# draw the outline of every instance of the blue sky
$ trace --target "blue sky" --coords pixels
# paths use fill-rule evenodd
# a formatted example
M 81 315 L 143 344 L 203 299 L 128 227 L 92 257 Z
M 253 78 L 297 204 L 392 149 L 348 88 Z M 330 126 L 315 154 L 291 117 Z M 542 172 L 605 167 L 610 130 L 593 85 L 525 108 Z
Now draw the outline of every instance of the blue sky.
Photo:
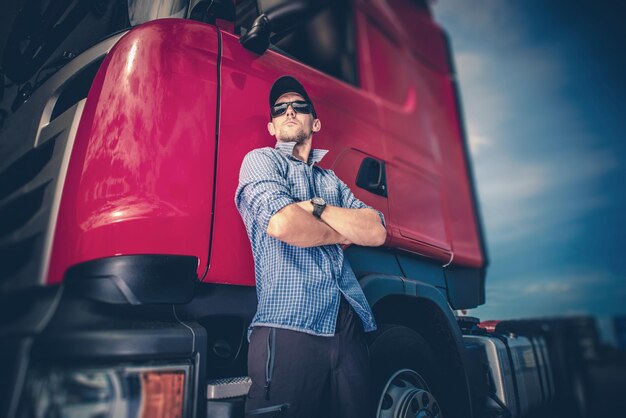
M 438 0 L 433 7 L 436 19 L 449 34 L 453 47 L 474 168 L 491 261 L 487 277 L 487 304 L 469 313 L 485 319 L 590 314 L 603 318 L 626 313 L 626 265 L 624 251 L 626 200 L 624 185 L 626 177 L 626 84 L 625 9 L 618 1 L 542 0 Z

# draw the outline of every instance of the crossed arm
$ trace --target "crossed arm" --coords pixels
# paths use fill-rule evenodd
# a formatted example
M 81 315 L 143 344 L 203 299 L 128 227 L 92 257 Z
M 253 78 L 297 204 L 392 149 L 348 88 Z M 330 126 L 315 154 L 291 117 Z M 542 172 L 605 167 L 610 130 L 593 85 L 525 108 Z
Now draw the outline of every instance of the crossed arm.
M 317 219 L 312 215 L 313 207 L 309 201 L 304 201 L 291 204 L 284 207 L 271 217 L 266 232 L 271 236 L 294 246 L 307 247 L 334 244 L 356 244 L 364 246 L 380 246 L 386 241 L 386 231 L 376 211 L 369 208 L 351 209 L 328 205 L 322 214 L 321 219 Z
M 267 225 L 266 234 L 289 244 L 300 247 L 309 247 L 334 244 L 356 244 L 364 246 L 378 246 L 384 243 L 387 236 L 385 228 L 377 212 L 356 199 L 348 187 L 338 179 L 342 207 L 327 205 L 320 219 L 312 216 L 313 206 L 310 201 L 294 202 L 290 188 L 287 183 L 280 163 L 266 149 L 256 149 L 247 154 L 242 163 L 239 184 L 234 201 L 242 214 L 247 219 L 254 217 L 260 225 Z

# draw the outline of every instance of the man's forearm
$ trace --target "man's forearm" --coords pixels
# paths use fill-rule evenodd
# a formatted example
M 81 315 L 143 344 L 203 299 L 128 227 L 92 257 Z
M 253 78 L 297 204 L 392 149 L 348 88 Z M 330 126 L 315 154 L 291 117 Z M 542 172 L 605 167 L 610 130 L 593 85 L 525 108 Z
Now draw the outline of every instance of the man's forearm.
M 386 231 L 376 211 L 369 208 L 357 209 L 351 209 L 328 205 L 322 213 L 321 220 L 352 243 L 365 246 L 381 246 L 385 241 L 387 236 Z M 309 201 L 296 203 L 308 213 L 312 213 L 313 207 Z
M 336 244 L 349 244 L 349 241 L 326 223 L 311 216 L 307 211 L 300 207 L 298 203 L 294 203 L 283 208 L 279 211 L 271 218 L 266 232 L 273 237 L 289 244 L 300 247 L 309 247 Z

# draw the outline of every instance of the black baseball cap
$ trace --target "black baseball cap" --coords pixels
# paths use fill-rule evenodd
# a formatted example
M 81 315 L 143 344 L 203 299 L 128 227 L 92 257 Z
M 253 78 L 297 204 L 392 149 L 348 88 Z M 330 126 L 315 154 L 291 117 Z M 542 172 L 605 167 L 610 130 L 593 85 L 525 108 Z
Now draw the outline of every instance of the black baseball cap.
M 286 93 L 296 93 L 302 96 L 307 102 L 311 104 L 313 118 L 317 118 L 317 116 L 312 102 L 305 89 L 301 83 L 295 78 L 292 76 L 286 75 L 281 77 L 280 77 L 274 82 L 270 91 L 269 100 L 269 106 L 272 107 L 281 96 Z

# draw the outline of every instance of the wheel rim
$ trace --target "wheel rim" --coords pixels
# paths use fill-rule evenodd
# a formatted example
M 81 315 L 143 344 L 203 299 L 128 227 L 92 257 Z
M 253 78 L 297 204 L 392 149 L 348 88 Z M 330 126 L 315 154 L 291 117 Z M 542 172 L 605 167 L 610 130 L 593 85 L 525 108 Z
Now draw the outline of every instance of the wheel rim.
M 438 402 L 431 393 L 424 379 L 415 371 L 408 369 L 402 369 L 393 374 L 387 381 L 383 390 L 378 405 L 376 418 L 443 418 Z

